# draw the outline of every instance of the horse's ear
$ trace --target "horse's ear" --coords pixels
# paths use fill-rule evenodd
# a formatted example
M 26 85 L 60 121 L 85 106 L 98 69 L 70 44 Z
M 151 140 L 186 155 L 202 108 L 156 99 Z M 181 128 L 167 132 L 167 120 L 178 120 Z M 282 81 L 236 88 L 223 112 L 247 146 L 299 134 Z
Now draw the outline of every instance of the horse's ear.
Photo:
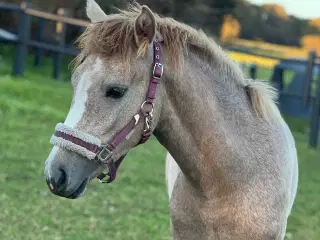
M 88 17 L 91 21 L 93 23 L 102 21 L 106 20 L 107 16 L 97 3 L 93 0 L 87 0 L 87 4 L 86 11 Z
M 156 22 L 154 14 L 152 12 L 147 6 L 143 5 L 142 8 L 140 15 L 136 18 L 134 28 L 135 40 L 138 46 L 144 41 L 147 40 L 150 44 L 154 40 L 156 32 Z

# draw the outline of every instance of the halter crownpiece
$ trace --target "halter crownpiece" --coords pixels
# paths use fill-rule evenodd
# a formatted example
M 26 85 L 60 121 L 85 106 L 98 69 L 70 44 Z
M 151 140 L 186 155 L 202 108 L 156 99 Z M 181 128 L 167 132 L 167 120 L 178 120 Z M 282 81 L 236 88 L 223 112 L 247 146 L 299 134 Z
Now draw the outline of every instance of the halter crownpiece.
M 108 173 L 102 173 L 97 177 L 101 183 L 111 183 L 116 177 L 117 171 L 126 154 L 122 156 L 115 162 L 113 158 L 113 152 L 120 144 L 130 137 L 131 134 L 139 122 L 143 121 L 144 127 L 140 141 L 137 145 L 145 143 L 150 137 L 152 133 L 152 127 L 154 103 L 157 87 L 163 74 L 163 68 L 161 52 L 161 44 L 156 38 L 153 43 L 154 52 L 153 67 L 151 79 L 149 83 L 146 99 L 141 105 L 139 112 L 135 115 L 133 117 L 129 123 L 125 126 L 104 145 L 99 138 L 89 134 L 70 127 L 62 123 L 57 123 L 54 134 L 51 138 L 50 143 L 78 154 L 91 160 L 102 163 L 107 165 L 108 169 Z M 110 176 L 107 180 L 103 180 L 106 176 Z

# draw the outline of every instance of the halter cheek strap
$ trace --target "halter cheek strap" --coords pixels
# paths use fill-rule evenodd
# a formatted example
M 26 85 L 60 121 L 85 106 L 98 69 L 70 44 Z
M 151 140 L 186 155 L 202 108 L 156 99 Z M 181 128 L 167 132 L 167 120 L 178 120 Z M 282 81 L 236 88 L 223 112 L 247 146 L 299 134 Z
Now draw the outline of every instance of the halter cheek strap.
M 116 177 L 117 171 L 126 154 L 122 156 L 115 162 L 113 158 L 114 152 L 120 144 L 130 137 L 131 133 L 140 122 L 143 122 L 144 126 L 140 141 L 137 145 L 145 143 L 150 137 L 152 133 L 152 127 L 154 104 L 157 88 L 163 74 L 162 54 L 161 49 L 161 43 L 156 39 L 153 44 L 154 51 L 153 70 L 145 101 L 142 104 L 138 113 L 134 115 L 130 122 L 125 126 L 105 144 L 102 144 L 100 139 L 87 133 L 75 129 L 59 122 L 55 128 L 55 132 L 50 141 L 52 144 L 77 153 L 80 155 L 92 160 L 106 164 L 109 173 L 101 173 L 97 178 L 104 183 L 111 183 Z M 103 180 L 106 176 L 110 176 L 107 180 Z

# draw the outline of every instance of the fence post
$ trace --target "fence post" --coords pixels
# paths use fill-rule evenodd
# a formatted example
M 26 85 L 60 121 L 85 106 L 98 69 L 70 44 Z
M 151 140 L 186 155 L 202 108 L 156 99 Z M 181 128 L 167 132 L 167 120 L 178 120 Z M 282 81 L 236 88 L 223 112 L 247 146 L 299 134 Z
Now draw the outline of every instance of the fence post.
M 27 46 L 30 36 L 30 26 L 31 24 L 30 19 L 30 15 L 26 14 L 24 10 L 31 7 L 31 4 L 27 3 L 28 2 L 23 2 L 20 6 L 19 26 L 18 29 L 18 42 L 15 49 L 14 63 L 13 66 L 13 74 L 14 76 L 18 76 L 22 75 L 25 69 L 25 64 L 26 58 L 28 51 L 28 44 Z
M 256 76 L 257 68 L 256 64 L 251 64 L 250 67 L 249 71 L 250 73 L 250 78 L 252 79 L 256 79 Z
M 271 78 L 271 82 L 272 86 L 276 88 L 279 92 L 279 93 L 283 91 L 284 84 L 283 83 L 283 69 L 278 66 L 280 65 L 276 65 L 274 68 L 274 70 Z
M 37 30 L 37 40 L 40 42 L 42 42 L 44 39 L 45 21 L 45 19 L 44 18 L 40 18 Z M 41 48 L 36 47 L 35 54 L 34 65 L 39 67 L 40 63 L 42 52 Z
M 318 143 L 319 126 L 320 116 L 320 75 L 319 75 L 317 83 L 317 90 L 315 98 L 313 102 L 312 111 L 312 115 L 310 132 L 309 141 L 309 146 L 315 148 L 317 147 Z
M 67 24 L 66 24 L 62 22 L 57 22 L 56 27 L 57 41 L 59 46 L 61 47 L 65 47 L 65 42 L 66 34 Z M 53 76 L 55 80 L 59 79 L 60 75 L 63 54 L 58 52 L 54 54 L 53 61 Z M 57 12 L 58 15 L 63 16 L 68 16 L 68 13 L 66 9 L 60 8 L 59 8 Z
M 304 106 L 308 106 L 310 101 L 311 93 L 311 87 L 313 76 L 313 71 L 314 63 L 316 56 L 316 52 L 314 51 L 310 51 L 309 53 L 309 57 L 308 59 L 306 73 L 304 81 L 304 86 L 302 99 Z

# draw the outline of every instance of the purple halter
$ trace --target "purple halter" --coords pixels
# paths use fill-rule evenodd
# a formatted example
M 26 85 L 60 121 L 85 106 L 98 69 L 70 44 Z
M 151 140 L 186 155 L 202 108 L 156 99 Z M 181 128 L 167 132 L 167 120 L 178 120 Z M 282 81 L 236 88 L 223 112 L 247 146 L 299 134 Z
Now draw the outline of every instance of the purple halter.
M 116 161 L 113 160 L 113 152 L 121 143 L 127 139 L 139 122 L 144 121 L 144 128 L 139 144 L 145 143 L 150 137 L 152 133 L 152 126 L 154 103 L 157 87 L 163 74 L 163 69 L 161 49 L 161 43 L 156 39 L 153 43 L 154 52 L 153 69 L 151 78 L 145 101 L 142 104 L 138 113 L 134 115 L 130 122 L 119 131 L 119 133 L 114 136 L 105 144 L 101 144 L 101 141 L 95 137 L 83 132 L 80 132 L 65 125 L 60 123 L 56 127 L 54 135 L 52 136 L 51 143 L 75 152 L 90 159 L 107 165 L 108 169 L 108 173 L 101 173 L 97 178 L 103 183 L 111 183 L 116 177 L 117 171 L 126 154 L 122 156 Z M 107 180 L 103 180 L 106 176 L 110 176 Z

